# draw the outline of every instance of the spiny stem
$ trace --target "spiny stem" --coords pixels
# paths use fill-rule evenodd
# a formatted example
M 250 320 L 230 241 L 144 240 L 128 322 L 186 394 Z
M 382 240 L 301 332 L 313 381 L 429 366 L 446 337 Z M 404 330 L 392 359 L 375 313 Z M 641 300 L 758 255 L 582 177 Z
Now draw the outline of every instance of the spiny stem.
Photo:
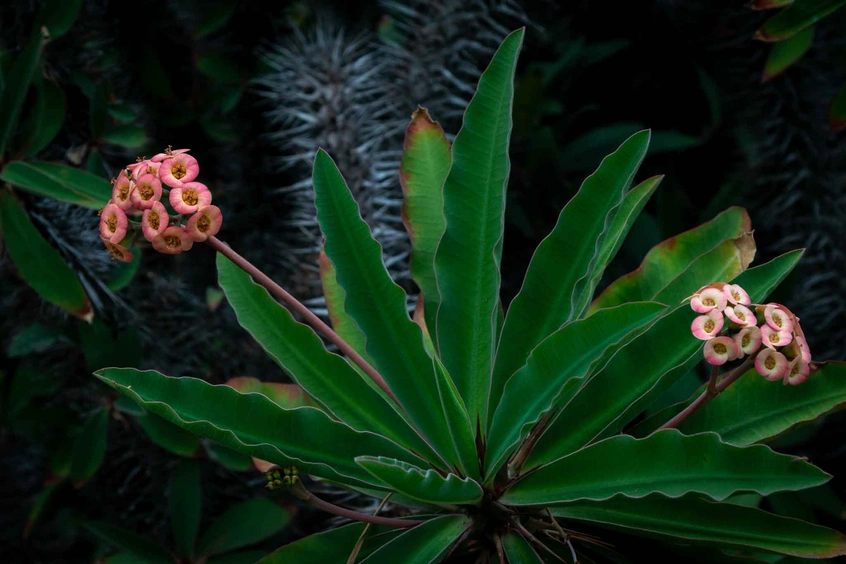
M 409 528 L 420 524 L 424 522 L 419 520 L 409 520 L 372 515 L 348 509 L 341 507 L 321 499 L 317 497 L 305 488 L 301 481 L 297 480 L 296 483 L 291 486 L 290 491 L 293 495 L 305 502 L 329 513 L 339 516 L 354 520 L 377 525 L 385 525 L 395 527 Z
M 321 333 L 345 355 L 363 370 L 373 381 L 380 388 L 394 401 L 399 405 L 399 402 L 380 373 L 371 365 L 332 329 L 303 304 L 252 264 L 216 237 L 212 236 L 206 240 L 207 244 L 225 256 L 273 294 L 280 299 L 292 310 L 301 316 L 316 330 Z
M 712 370 L 711 379 L 705 391 L 692 403 L 681 412 L 662 425 L 658 430 L 676 428 L 694 413 L 721 393 L 730 385 L 746 372 L 753 363 L 757 353 L 750 356 L 739 366 L 724 375 L 723 379 L 717 382 L 717 370 Z

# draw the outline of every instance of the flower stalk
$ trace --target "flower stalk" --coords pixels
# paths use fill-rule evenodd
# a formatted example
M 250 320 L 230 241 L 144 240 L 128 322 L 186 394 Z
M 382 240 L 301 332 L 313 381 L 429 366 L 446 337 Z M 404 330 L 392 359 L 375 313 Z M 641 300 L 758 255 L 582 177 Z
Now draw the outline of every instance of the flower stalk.
M 321 499 L 317 497 L 305 488 L 301 480 L 297 479 L 293 481 L 289 490 L 294 496 L 307 503 L 317 508 L 332 514 L 354 520 L 379 525 L 383 525 L 401 528 L 410 528 L 425 522 L 420 520 L 402 519 L 372 515 L 344 508 Z

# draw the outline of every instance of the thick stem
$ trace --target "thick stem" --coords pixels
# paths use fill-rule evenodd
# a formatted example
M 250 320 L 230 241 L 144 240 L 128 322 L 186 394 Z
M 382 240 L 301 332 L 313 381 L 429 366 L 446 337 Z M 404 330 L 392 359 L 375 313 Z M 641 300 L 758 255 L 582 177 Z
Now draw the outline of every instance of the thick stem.
M 252 264 L 216 237 L 212 236 L 205 241 L 214 249 L 222 254 L 247 273 L 257 282 L 263 286 L 272 294 L 283 301 L 290 309 L 302 317 L 316 330 L 321 333 L 345 355 L 358 366 L 394 401 L 400 406 L 399 402 L 380 373 L 371 365 L 332 329 L 303 304 Z
M 317 497 L 305 488 L 301 481 L 298 480 L 290 489 L 291 493 L 301 500 L 322 510 L 335 515 L 358 521 L 379 525 L 385 525 L 394 527 L 409 528 L 425 522 L 418 520 L 402 519 L 378 516 L 359 512 L 341 507 L 321 499 Z
M 705 391 L 692 403 L 681 412 L 662 425 L 658 430 L 676 428 L 694 413 L 717 396 L 747 371 L 754 362 L 757 353 L 750 356 L 740 365 L 731 371 L 725 374 L 723 378 L 717 382 L 717 370 L 712 370 L 711 379 Z

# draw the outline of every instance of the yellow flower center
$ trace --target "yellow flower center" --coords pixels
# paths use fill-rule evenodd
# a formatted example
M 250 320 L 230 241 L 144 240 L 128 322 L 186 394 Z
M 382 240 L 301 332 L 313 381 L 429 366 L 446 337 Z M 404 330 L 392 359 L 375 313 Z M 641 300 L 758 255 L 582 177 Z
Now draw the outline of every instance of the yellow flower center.
M 741 347 L 745 348 L 746 347 L 748 346 L 751 340 L 751 336 L 747 333 L 742 337 L 741 342 Z
M 164 241 L 167 248 L 174 249 L 181 247 L 181 240 L 179 236 L 171 235 L 169 236 L 165 236 Z
M 794 365 L 792 369 L 790 375 L 793 376 L 797 375 L 799 372 L 799 367 L 797 363 L 796 365 Z
M 187 170 L 184 164 L 180 163 L 174 163 L 171 168 L 171 172 L 174 178 L 181 179 L 186 176 Z
M 197 228 L 199 231 L 204 233 L 209 230 L 211 226 L 211 222 L 207 215 L 202 215 L 197 222 Z
M 779 342 L 780 338 L 777 332 L 771 332 L 768 337 L 770 343 L 774 344 L 778 342 Z
M 728 351 L 727 350 L 726 346 L 722 343 L 716 343 L 713 348 L 716 353 L 721 354 L 721 355 L 726 353 Z
M 190 206 L 195 206 L 198 202 L 198 195 L 195 189 L 188 188 L 188 189 L 183 190 L 182 194 L 182 198 L 183 202 Z
M 106 222 L 108 228 L 112 233 L 116 232 L 117 225 L 118 221 L 116 214 L 113 213 L 107 217 Z
M 780 328 L 782 328 L 783 324 L 783 322 L 780 315 L 776 314 L 772 315 L 772 317 L 775 324 Z
M 144 201 L 150 200 L 154 195 L 154 190 L 150 184 L 141 184 L 138 188 L 139 194 Z
M 769 370 L 770 370 L 774 369 L 776 365 L 776 361 L 774 357 L 772 356 L 768 356 L 764 362 L 765 367 Z
M 160 219 L 158 213 L 154 211 L 151 211 L 148 216 L 148 223 L 154 230 L 158 230 L 160 225 Z
M 702 300 L 703 305 L 708 306 L 710 307 L 715 305 L 715 301 L 711 298 L 706 298 Z
M 743 312 L 736 310 L 734 312 L 736 317 L 742 321 L 745 322 L 746 320 L 745 314 Z
M 714 321 L 709 319 L 704 324 L 704 330 L 708 333 L 709 333 L 713 332 L 715 328 L 715 324 Z
M 119 189 L 118 193 L 118 197 L 121 201 L 125 201 L 128 198 L 129 194 L 129 184 L 125 182 Z
M 741 300 L 741 295 L 735 290 L 736 291 L 732 291 L 732 295 L 736 302 L 740 302 Z

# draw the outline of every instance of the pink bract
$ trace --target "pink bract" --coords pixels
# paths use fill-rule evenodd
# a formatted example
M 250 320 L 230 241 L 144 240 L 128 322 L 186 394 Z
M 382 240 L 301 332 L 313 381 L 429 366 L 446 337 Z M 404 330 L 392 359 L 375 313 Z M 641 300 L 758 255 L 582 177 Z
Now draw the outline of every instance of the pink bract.
M 810 367 L 809 363 L 803 360 L 799 356 L 789 363 L 787 372 L 784 378 L 784 384 L 798 385 L 804 382 L 808 377 L 810 373 Z
M 747 305 L 751 304 L 751 299 L 747 292 L 740 286 L 736 284 L 725 284 L 722 289 L 728 301 L 732 304 L 736 304 Z
M 691 308 L 695 311 L 701 313 L 706 313 L 713 310 L 721 311 L 724 310 L 727 304 L 727 299 L 724 293 L 720 289 L 709 287 L 694 295 L 691 301 Z
M 112 193 L 112 202 L 124 211 L 128 211 L 133 205 L 131 199 L 131 192 L 134 188 L 133 182 L 129 178 L 125 170 L 121 170 L 121 171 L 114 183 Z
M 731 337 L 723 336 L 711 339 L 706 342 L 704 349 L 704 357 L 709 364 L 716 366 L 722 365 L 730 361 L 734 360 L 740 356 L 740 351 L 734 340 Z
M 114 244 L 120 243 L 126 234 L 128 225 L 128 219 L 123 210 L 111 201 L 110 201 L 101 212 L 99 229 L 101 238 Z
M 133 205 L 140 210 L 151 209 L 154 203 L 160 200 L 162 193 L 162 186 L 160 180 L 155 176 L 151 174 L 146 174 L 136 179 L 135 188 L 131 193 L 131 197 Z
M 756 318 L 753 312 L 743 305 L 738 304 L 731 306 L 727 306 L 723 313 L 734 323 L 744 327 L 755 326 L 757 322 Z
M 184 214 L 191 214 L 211 204 L 212 198 L 211 192 L 205 185 L 199 182 L 187 182 L 178 187 L 172 188 L 169 197 L 171 205 L 177 213 Z
M 222 214 L 220 210 L 217 206 L 210 205 L 203 208 L 189 218 L 185 226 L 186 230 L 196 243 L 204 241 L 209 237 L 216 235 L 219 231 L 222 224 Z
M 792 334 L 787 331 L 781 331 L 773 329 L 770 325 L 764 324 L 761 328 L 761 332 L 764 345 L 769 348 L 788 346 L 792 340 Z
M 789 362 L 783 354 L 772 349 L 763 349 L 758 355 L 755 360 L 755 370 L 766 379 L 770 381 L 775 381 L 783 379 L 788 372 Z
M 190 250 L 194 242 L 182 226 L 170 226 L 153 238 L 152 245 L 157 251 L 167 254 L 178 254 L 184 251 Z
M 694 319 L 691 325 L 691 332 L 698 339 L 707 341 L 717 336 L 724 326 L 723 313 L 713 309 L 704 315 L 700 315 Z
M 793 330 L 793 325 L 791 317 L 782 309 L 778 307 L 778 304 L 768 304 L 765 309 L 765 313 L 764 313 L 767 324 L 775 330 L 790 332 Z
M 758 327 L 753 325 L 745 328 L 736 334 L 734 338 L 736 343 L 744 354 L 749 355 L 753 354 L 761 347 L 762 341 L 762 336 L 761 331 Z
M 113 260 L 117 260 L 123 262 L 131 262 L 133 259 L 133 253 L 123 246 L 112 243 L 104 239 L 104 243 L 108 252 Z
M 166 209 L 161 202 L 155 202 L 151 208 L 144 211 L 142 218 L 142 231 L 144 236 L 148 241 L 152 241 L 156 236 L 165 231 L 169 223 L 169 217 Z
M 199 172 L 199 166 L 196 159 L 187 153 L 183 153 L 163 161 L 159 170 L 159 178 L 167 185 L 173 188 L 179 187 L 196 179 Z

